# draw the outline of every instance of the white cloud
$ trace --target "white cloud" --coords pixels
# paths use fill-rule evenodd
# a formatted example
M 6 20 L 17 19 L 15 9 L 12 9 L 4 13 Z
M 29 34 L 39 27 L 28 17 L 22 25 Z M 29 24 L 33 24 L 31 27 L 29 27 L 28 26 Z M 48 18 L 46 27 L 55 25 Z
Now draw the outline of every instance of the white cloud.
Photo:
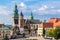
M 60 9 L 59 9 L 56 11 L 60 13 Z
M 6 6 L 0 6 L 0 14 L 7 15 L 10 13 Z
M 42 7 L 37 10 L 42 11 L 43 11 L 47 9 L 49 7 L 47 5 L 43 5 Z
M 60 9 L 56 9 L 54 6 L 50 6 L 44 5 L 41 7 L 33 10 L 33 12 L 39 15 L 48 14 L 55 14 L 60 13 Z
M 52 9 L 50 12 L 54 14 L 56 13 L 60 13 L 60 9 Z
M 34 9 L 33 12 L 39 15 L 46 14 L 49 12 L 45 10 L 49 8 L 48 7 L 47 5 L 43 5 L 43 6 L 37 9 Z
M 11 18 L 11 14 L 10 16 L 12 10 L 10 10 L 8 6 L 6 6 L 0 5 L 0 19 L 1 17 L 0 23 L 2 23 L 6 24 L 7 22 L 7 24 L 11 23 L 11 19 L 10 21 Z
M 27 7 L 22 1 L 20 4 L 18 4 L 20 10 L 26 11 Z
M 22 1 L 19 5 L 21 6 L 19 7 L 26 8 L 26 6 Z
M 37 9 L 33 10 L 33 12 L 35 12 L 40 11 L 38 12 L 46 11 L 47 8 L 48 10 L 48 6 L 47 5 L 43 5 L 43 6 Z

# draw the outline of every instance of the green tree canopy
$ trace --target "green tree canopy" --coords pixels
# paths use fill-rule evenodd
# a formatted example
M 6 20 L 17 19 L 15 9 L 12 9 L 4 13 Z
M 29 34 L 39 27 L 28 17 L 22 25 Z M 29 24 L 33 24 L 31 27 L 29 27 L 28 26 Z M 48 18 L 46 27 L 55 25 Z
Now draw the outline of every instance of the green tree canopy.
M 54 35 L 55 40 L 56 39 L 60 39 L 60 26 L 58 26 L 55 28 Z
M 5 35 L 3 40 L 9 40 L 8 36 L 6 35 L 8 34 Z
M 45 28 L 43 28 L 43 34 L 41 35 L 45 36 Z
M 54 35 L 54 29 L 50 29 L 49 31 L 48 29 L 48 33 L 49 37 L 53 37 Z
M 59 38 L 60 40 L 60 26 L 56 26 L 56 28 L 54 29 L 50 29 L 48 32 L 49 36 L 52 37 L 53 37 L 58 40 Z

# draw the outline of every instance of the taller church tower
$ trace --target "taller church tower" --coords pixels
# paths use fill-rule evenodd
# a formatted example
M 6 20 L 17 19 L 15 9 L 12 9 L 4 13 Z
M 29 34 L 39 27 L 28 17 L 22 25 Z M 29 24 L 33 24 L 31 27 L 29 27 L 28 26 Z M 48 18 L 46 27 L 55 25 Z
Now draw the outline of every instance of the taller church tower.
M 13 33 L 12 34 L 18 35 L 19 34 L 23 34 L 24 32 L 28 33 L 30 31 L 27 31 L 31 29 L 29 29 L 30 25 L 29 20 L 24 19 L 24 16 L 21 10 L 20 14 L 18 14 L 18 12 L 17 5 L 15 3 L 14 15 L 12 18 L 13 26 L 12 30 L 13 28 Z M 31 20 L 33 20 L 32 12 L 30 18 L 31 16 Z M 26 29 L 28 30 L 25 30 Z
M 18 26 L 18 20 L 19 18 L 17 6 L 15 3 L 14 15 L 12 19 L 13 21 L 13 27 Z
M 24 25 L 24 18 L 22 17 L 24 17 L 22 12 L 22 10 L 20 14 L 18 14 L 18 11 L 16 3 L 15 6 L 14 15 L 12 19 L 13 19 L 13 27 L 17 26 L 17 27 L 21 28 L 22 27 L 23 29 Z

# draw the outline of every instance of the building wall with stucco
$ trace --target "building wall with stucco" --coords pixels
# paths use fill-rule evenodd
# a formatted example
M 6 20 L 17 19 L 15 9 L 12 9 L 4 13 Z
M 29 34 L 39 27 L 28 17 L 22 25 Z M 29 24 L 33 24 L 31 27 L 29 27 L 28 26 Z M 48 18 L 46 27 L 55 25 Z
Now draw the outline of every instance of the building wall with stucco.
M 10 29 L 3 29 L 5 30 L 0 30 L 0 38 L 2 38 L 7 34 L 10 39 L 10 35 L 11 31 Z
M 57 28 L 55 27 L 60 26 L 60 18 L 51 18 L 51 19 L 44 23 L 39 24 L 38 31 L 37 31 L 39 36 L 39 33 L 41 35 L 43 31 L 43 29 L 44 27 L 46 31 L 46 35 L 48 31 L 49 30 L 53 28 Z

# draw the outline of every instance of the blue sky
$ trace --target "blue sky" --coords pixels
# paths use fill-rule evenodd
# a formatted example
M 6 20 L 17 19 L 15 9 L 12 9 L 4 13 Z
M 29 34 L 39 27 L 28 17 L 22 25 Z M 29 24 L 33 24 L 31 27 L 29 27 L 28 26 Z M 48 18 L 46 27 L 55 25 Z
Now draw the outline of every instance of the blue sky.
M 0 0 L 0 23 L 8 24 L 12 24 L 12 17 L 14 13 L 14 6 L 16 2 L 18 6 L 19 13 L 20 15 L 21 9 L 24 15 L 25 20 L 26 19 L 30 19 L 29 18 L 31 11 L 32 11 L 34 18 L 34 19 L 45 20 L 49 20 L 51 18 L 55 17 L 56 18 L 60 18 L 60 1 L 58 0 Z

